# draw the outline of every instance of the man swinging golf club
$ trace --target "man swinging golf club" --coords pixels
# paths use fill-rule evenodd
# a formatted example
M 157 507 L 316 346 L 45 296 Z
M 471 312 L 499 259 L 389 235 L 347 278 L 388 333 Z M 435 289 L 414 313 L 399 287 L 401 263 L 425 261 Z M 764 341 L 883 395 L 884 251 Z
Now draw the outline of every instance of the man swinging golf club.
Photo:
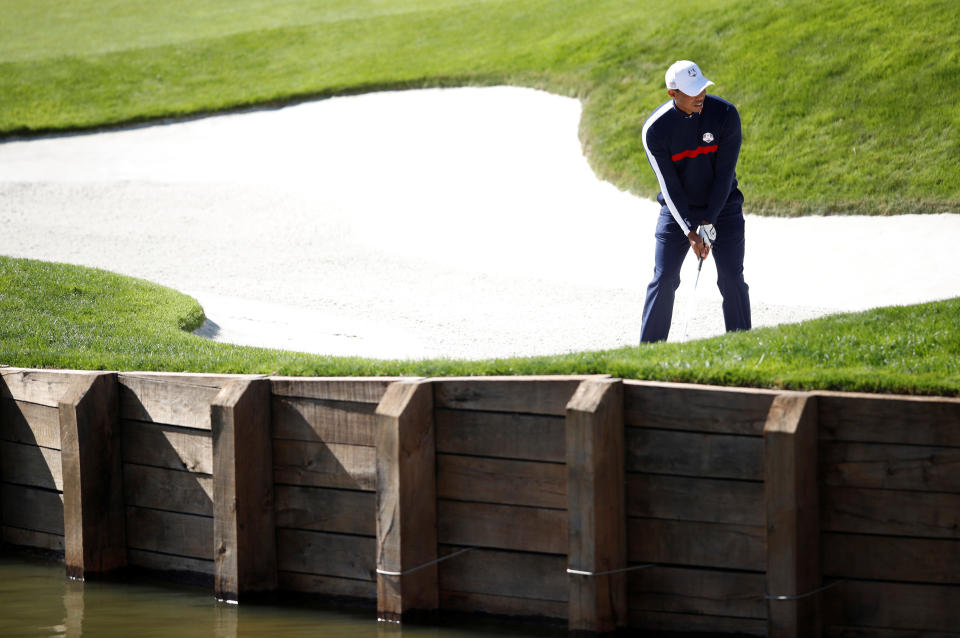
M 646 121 L 642 130 L 644 148 L 660 186 L 658 197 L 661 209 L 657 225 L 654 276 L 647 289 L 640 339 L 645 343 L 666 340 L 670 330 L 676 290 L 680 283 L 679 273 L 688 248 L 701 260 L 713 252 L 718 274 L 718 286 L 723 298 L 723 314 L 727 331 L 751 329 L 751 316 L 748 287 L 743 278 L 744 239 L 743 196 L 738 187 L 735 171 L 741 144 L 740 116 L 732 104 L 718 97 L 706 94 L 706 88 L 714 83 L 706 78 L 694 62 L 683 60 L 672 64 L 665 74 L 667 91 L 671 99 L 655 110 Z

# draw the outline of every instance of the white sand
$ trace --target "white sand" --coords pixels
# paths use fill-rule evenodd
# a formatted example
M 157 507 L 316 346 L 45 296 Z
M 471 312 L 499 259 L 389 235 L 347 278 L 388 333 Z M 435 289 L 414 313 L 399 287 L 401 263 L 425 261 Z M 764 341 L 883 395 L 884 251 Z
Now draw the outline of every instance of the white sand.
M 644 291 L 652 271 L 657 203 L 633 197 L 596 178 L 585 161 L 577 135 L 581 110 L 578 101 L 528 89 L 495 87 L 381 93 L 104 133 L 0 143 L 0 254 L 94 266 L 167 285 L 198 298 L 210 320 L 200 332 L 220 341 L 323 353 L 386 357 L 488 357 L 608 348 L 637 343 Z M 747 191 L 747 255 L 744 272 L 752 294 L 754 326 L 794 322 L 831 313 L 960 296 L 960 275 L 950 242 L 960 235 L 959 214 L 782 219 L 751 216 Z M 720 335 L 723 327 L 712 259 L 705 264 L 688 338 Z M 678 295 L 671 341 L 680 338 L 693 282 L 691 256 Z

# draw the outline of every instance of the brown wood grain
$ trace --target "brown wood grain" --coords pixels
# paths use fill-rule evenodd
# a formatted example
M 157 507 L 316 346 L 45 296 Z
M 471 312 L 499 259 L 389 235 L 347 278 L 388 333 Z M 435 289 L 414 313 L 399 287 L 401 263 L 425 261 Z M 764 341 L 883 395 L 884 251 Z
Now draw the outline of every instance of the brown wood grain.
M 43 405 L 14 400 L 9 398 L 0 398 L 0 423 L 5 424 L 0 430 L 0 437 L 4 440 L 36 445 L 60 450 L 60 437 L 59 412 L 56 406 Z
M 176 470 L 131 464 L 124 464 L 124 501 L 126 505 L 208 516 L 213 516 L 213 477 L 206 475 L 202 475 Z
M 137 549 L 208 560 L 212 561 L 214 557 L 213 525 L 214 521 L 212 517 L 147 509 L 135 507 L 126 507 L 126 526 L 128 549 Z
M 460 410 L 437 409 L 435 413 L 437 432 L 437 452 L 564 463 L 565 459 L 565 427 L 563 418 L 556 416 L 531 415 L 493 412 L 475 412 Z
M 936 632 L 955 632 L 960 625 L 959 589 L 955 586 L 910 584 L 875 581 L 849 580 L 823 593 L 825 626 L 840 625 L 885 628 L 892 630 L 911 630 L 916 635 L 925 637 Z
M 272 398 L 273 438 L 372 446 L 374 442 L 375 414 L 376 404 L 278 396 Z
M 824 532 L 821 537 L 822 553 L 822 568 L 824 575 L 834 578 L 849 578 L 939 584 L 960 584 L 960 542 L 954 539 L 931 539 L 854 534 L 843 534 Z
M 437 475 L 438 497 L 450 500 L 461 500 L 555 508 L 567 508 L 567 484 L 566 467 L 561 464 L 439 454 L 437 458 Z
M 277 532 L 278 566 L 279 571 L 295 572 L 375 582 L 376 557 L 376 539 L 371 537 L 279 528 Z
M 629 427 L 626 431 L 627 459 L 627 471 L 690 476 L 706 478 L 726 478 L 763 481 L 763 440 L 759 437 L 650 429 Z
M 661 566 L 657 566 L 628 573 L 628 588 L 631 608 L 640 610 L 766 619 L 767 613 L 764 597 L 766 586 L 764 574 L 756 573 Z
M 270 403 L 270 381 L 262 379 L 237 379 L 225 385 L 210 405 L 210 417 L 213 439 L 213 475 L 214 555 L 215 564 L 214 593 L 221 600 L 240 601 L 247 597 L 274 591 L 277 586 L 277 562 L 274 513 L 273 466 Z
M 764 526 L 753 526 L 632 518 L 628 520 L 628 558 L 632 564 L 656 563 L 749 570 L 761 572 L 766 569 L 766 539 Z
M 761 436 L 770 405 L 777 393 L 765 390 L 626 380 L 624 384 L 625 396 L 625 423 L 630 426 Z
M 824 484 L 834 486 L 900 490 L 933 491 L 960 493 L 960 448 L 827 441 L 820 443 L 820 472 Z
M 568 546 L 568 529 L 567 512 L 562 510 L 440 500 L 438 504 L 438 537 L 440 543 L 548 553 L 566 554 Z
M 439 563 L 440 586 L 442 591 L 494 595 L 511 598 L 555 601 L 566 604 L 568 600 L 568 588 L 565 556 L 533 553 L 515 552 L 478 548 Z M 449 555 L 466 548 L 461 546 L 440 545 L 440 555 Z
M 619 379 L 604 378 L 583 380 L 567 406 L 566 433 L 568 496 L 568 536 L 569 596 L 568 625 L 570 630 L 600 633 L 613 631 L 627 624 L 626 574 L 614 571 L 626 567 L 625 468 L 625 451 L 623 416 L 623 386 Z
M 395 381 L 416 378 L 394 377 L 347 377 L 325 378 L 295 377 L 270 377 L 272 395 L 276 396 L 378 404 L 389 385 Z
M 764 483 L 719 479 L 709 479 L 633 473 L 627 475 L 627 508 L 628 516 L 749 525 L 765 525 Z
M 937 397 L 917 397 L 818 392 L 818 417 L 820 424 L 820 439 L 933 446 L 960 447 L 960 399 Z
M 210 407 L 227 378 L 218 376 L 195 379 L 188 376 L 125 373 L 118 375 L 120 386 L 120 419 L 166 424 L 205 430 L 210 430 Z
M 63 494 L 54 491 L 9 484 L 0 484 L 0 509 L 4 525 L 29 530 L 64 536 Z
M 821 492 L 821 524 L 824 531 L 935 538 L 960 538 L 960 494 L 867 489 L 838 487 L 826 487 Z
M 376 558 L 378 602 L 378 617 L 398 621 L 410 613 L 435 611 L 439 605 L 436 564 L 438 528 L 436 473 L 436 433 L 434 421 L 434 390 L 430 383 L 418 381 L 399 381 L 390 385 L 376 410 L 376 471 L 377 515 Z
M 61 451 L 53 449 L 31 445 L 2 441 L 0 445 L 0 481 L 10 483 L 59 491 L 63 491 L 63 480 L 61 460 Z
M 528 376 L 524 377 L 492 377 L 438 378 L 433 381 L 436 406 L 440 408 L 452 408 L 466 410 L 493 411 L 520 414 L 539 414 L 564 416 L 567 403 L 585 376 Z
M 123 462 L 161 467 L 205 474 L 213 474 L 213 442 L 211 433 L 207 431 L 160 424 L 129 421 L 121 421 Z
M 376 448 L 369 446 L 315 443 L 299 441 L 273 440 L 273 453 L 274 479 L 277 484 L 304 485 L 374 491 L 376 487 Z
M 771 406 L 763 434 L 766 517 L 767 590 L 772 596 L 800 596 L 816 590 L 821 584 L 819 497 L 817 461 L 818 439 L 816 398 L 802 392 L 779 395 Z M 768 633 L 771 638 L 795 638 L 821 635 L 822 627 L 819 597 L 815 595 L 789 600 L 768 600 Z
M 277 527 L 376 536 L 376 495 L 371 492 L 365 492 L 298 486 L 276 485 L 275 490 L 276 513 L 275 518 Z

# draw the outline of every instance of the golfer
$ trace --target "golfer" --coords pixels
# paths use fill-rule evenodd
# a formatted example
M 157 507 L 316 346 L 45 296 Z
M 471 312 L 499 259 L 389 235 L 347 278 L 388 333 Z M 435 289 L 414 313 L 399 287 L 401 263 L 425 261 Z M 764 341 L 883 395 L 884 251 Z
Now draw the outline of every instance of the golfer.
M 676 290 L 680 284 L 679 271 L 689 248 L 699 258 L 706 258 L 712 250 L 718 274 L 718 286 L 723 298 L 723 314 L 727 331 L 748 330 L 752 327 L 748 287 L 743 278 L 744 239 L 743 196 L 738 187 L 735 171 L 741 144 L 741 126 L 738 112 L 732 104 L 718 97 L 706 94 L 706 88 L 714 83 L 706 78 L 694 62 L 683 60 L 672 64 L 665 74 L 667 92 L 671 98 L 652 113 L 643 125 L 642 138 L 647 157 L 659 182 L 661 211 L 657 222 L 654 276 L 647 289 L 641 332 L 641 342 L 666 341 L 670 329 Z

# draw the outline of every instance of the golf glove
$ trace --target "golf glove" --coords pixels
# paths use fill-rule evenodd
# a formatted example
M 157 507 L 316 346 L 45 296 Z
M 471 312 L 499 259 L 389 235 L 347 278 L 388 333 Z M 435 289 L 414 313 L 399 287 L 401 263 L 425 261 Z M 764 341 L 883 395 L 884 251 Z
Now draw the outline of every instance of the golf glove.
M 698 231 L 699 235 L 707 246 L 712 246 L 712 244 L 716 238 L 716 230 L 713 224 L 704 224 L 699 226 Z

